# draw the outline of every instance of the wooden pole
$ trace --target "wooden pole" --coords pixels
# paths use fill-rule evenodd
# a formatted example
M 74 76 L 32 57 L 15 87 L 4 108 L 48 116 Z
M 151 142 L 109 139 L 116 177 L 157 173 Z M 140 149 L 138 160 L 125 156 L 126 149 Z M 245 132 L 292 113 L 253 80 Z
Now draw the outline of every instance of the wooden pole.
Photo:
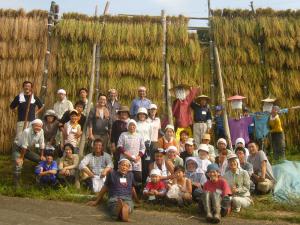
M 170 88 L 171 90 L 170 74 L 169 64 L 167 62 L 166 67 L 166 72 L 167 80 L 166 78 L 167 82 L 166 84 L 167 94 L 167 104 L 168 120 L 169 124 L 174 124 L 173 119 L 172 106 L 171 99 Z
M 168 113 L 168 93 L 169 91 L 167 86 L 168 81 L 167 72 L 167 62 L 166 58 L 167 54 L 167 42 L 166 38 L 167 34 L 167 24 L 165 12 L 164 10 L 161 10 L 161 20 L 163 31 L 163 38 L 162 58 L 163 77 L 163 85 L 162 85 L 164 89 L 164 101 L 165 113 L 167 114 L 168 118 L 168 123 L 170 123 L 171 119 Z
M 231 149 L 232 147 L 231 138 L 229 126 L 228 119 L 227 109 L 226 104 L 226 100 L 224 90 L 223 81 L 222 76 L 221 67 L 220 63 L 218 50 L 216 46 L 214 46 L 214 50 L 216 66 L 216 71 L 218 78 L 220 90 L 221 98 L 222 105 L 224 109 L 224 125 L 225 133 L 228 139 L 230 146 Z
M 40 91 L 40 99 L 43 104 L 45 104 L 45 100 L 47 93 L 47 88 L 48 74 L 48 70 L 50 58 L 51 50 L 51 39 L 53 28 L 58 19 L 58 15 L 59 9 L 58 5 L 53 1 L 51 3 L 50 10 L 48 14 L 48 30 L 47 45 L 47 49 L 45 57 L 44 66 L 44 70 L 43 74 L 42 83 Z
M 96 85 L 95 89 L 96 93 L 96 99 L 99 95 L 100 91 L 100 82 L 99 84 L 100 76 L 100 60 L 101 56 L 100 51 L 100 44 L 98 43 L 96 47 Z M 105 7 L 103 14 L 104 18 L 103 19 L 101 32 L 103 33 L 104 28 L 105 24 L 105 16 L 106 14 L 107 16 L 110 3 L 111 2 L 107 1 Z M 97 15 L 97 9 L 96 7 L 95 14 L 95 18 Z

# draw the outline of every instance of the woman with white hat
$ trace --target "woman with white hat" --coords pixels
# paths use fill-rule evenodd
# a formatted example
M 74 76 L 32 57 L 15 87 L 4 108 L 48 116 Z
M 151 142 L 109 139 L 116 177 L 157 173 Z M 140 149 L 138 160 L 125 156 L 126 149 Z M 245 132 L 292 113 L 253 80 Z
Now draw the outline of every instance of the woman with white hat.
M 167 155 L 167 159 L 173 163 L 174 167 L 179 166 L 184 166 L 184 164 L 183 159 L 178 156 L 178 150 L 176 146 L 170 146 L 166 149 Z
M 149 116 L 147 120 L 151 125 L 152 129 L 151 136 L 151 144 L 153 149 L 156 149 L 158 146 L 158 138 L 161 127 L 161 123 L 160 119 L 157 115 L 157 109 L 158 109 L 156 104 L 151 104 L 148 110 L 149 113 L 148 114 Z
M 118 142 L 117 148 L 120 153 L 120 159 L 127 159 L 131 162 L 131 166 L 130 170 L 134 173 L 134 177 L 137 182 L 142 182 L 142 163 L 141 159 L 143 156 L 145 152 L 145 144 L 143 139 L 136 131 L 137 124 L 135 120 L 131 119 L 130 119 L 128 123 L 128 131 L 121 134 L 119 139 Z
M 142 158 L 142 165 L 143 171 L 142 169 L 143 182 L 145 182 L 147 178 L 148 174 L 149 170 L 148 172 L 149 165 L 151 161 L 151 148 L 150 150 L 151 145 L 152 127 L 150 123 L 146 120 L 148 117 L 148 112 L 146 108 L 140 107 L 142 108 L 139 108 L 136 116 L 137 118 L 137 124 L 136 131 L 143 139 L 144 140 L 146 149 L 145 148 L 145 153 Z
M 165 130 L 163 137 L 159 138 L 158 143 L 158 147 L 166 150 L 169 146 L 174 146 L 178 147 L 178 144 L 175 138 L 175 130 L 173 125 L 169 124 L 165 127 L 164 132 Z

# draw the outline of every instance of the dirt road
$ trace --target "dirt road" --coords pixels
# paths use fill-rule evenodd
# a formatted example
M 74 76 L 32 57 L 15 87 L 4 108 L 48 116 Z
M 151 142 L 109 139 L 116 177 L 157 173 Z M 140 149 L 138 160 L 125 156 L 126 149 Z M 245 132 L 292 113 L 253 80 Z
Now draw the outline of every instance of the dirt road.
M 50 201 L 33 199 L 19 198 L 0 196 L 0 224 L 3 225 L 97 225 L 124 224 L 124 223 L 113 221 L 108 216 L 103 208 L 89 207 L 83 204 L 73 203 L 68 202 Z M 130 224 L 139 225 L 184 225 L 207 224 L 204 219 L 196 215 L 193 218 L 188 215 L 153 211 L 135 210 L 131 218 Z M 242 225 L 246 224 L 257 225 L 266 224 L 279 225 L 288 224 L 281 221 L 277 222 L 245 220 L 230 217 L 223 219 L 222 224 L 229 224 L 227 225 L 238 224 Z

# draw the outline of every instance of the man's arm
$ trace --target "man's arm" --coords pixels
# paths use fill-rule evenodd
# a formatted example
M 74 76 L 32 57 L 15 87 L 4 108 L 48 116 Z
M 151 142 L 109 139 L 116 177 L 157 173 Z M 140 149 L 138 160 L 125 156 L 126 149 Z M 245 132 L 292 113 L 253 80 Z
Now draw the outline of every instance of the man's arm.
M 108 193 L 108 188 L 105 184 L 101 189 L 97 196 L 97 197 L 95 201 L 90 201 L 86 204 L 90 206 L 95 206 L 99 204 L 103 198 L 104 195 L 107 191 Z

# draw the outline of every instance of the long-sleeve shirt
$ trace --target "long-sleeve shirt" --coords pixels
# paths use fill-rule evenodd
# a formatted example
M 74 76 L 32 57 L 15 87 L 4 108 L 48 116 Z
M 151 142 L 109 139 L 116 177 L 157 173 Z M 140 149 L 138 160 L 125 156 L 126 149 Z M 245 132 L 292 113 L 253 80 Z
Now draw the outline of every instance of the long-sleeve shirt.
M 112 122 L 112 123 L 117 120 L 118 117 L 117 114 L 118 111 L 121 107 L 120 103 L 117 101 L 111 102 L 113 101 L 108 100 L 106 105 L 110 115 Z
M 249 125 L 253 122 L 253 121 L 252 117 L 245 117 L 238 120 L 231 118 L 229 120 L 229 126 L 230 130 L 231 138 L 232 143 L 235 143 L 237 138 L 242 138 L 245 140 L 245 144 L 247 144 L 250 140 L 248 130 Z
M 283 130 L 281 122 L 279 115 L 276 115 L 274 118 L 271 114 L 269 121 L 270 131 L 272 133 L 278 133 L 283 132 Z
M 198 88 L 192 88 L 188 96 L 182 101 L 178 99 L 177 99 L 174 101 L 172 109 L 173 115 L 175 117 L 175 121 L 176 127 L 186 128 L 190 126 L 191 125 L 193 121 L 192 119 L 191 110 L 190 106 L 193 100 L 197 94 L 198 92 Z
M 149 108 L 151 104 L 151 100 L 150 100 L 146 98 L 142 99 L 141 98 L 137 98 L 133 100 L 130 108 L 130 115 L 133 117 L 137 114 L 138 110 L 140 107 L 145 107 L 143 108 L 149 109 Z
M 248 172 L 242 169 L 238 168 L 236 172 L 234 173 L 230 170 L 225 173 L 224 177 L 227 181 L 229 185 L 231 188 L 236 187 L 237 191 L 238 192 L 234 193 L 234 196 L 245 197 L 249 197 L 250 195 L 250 178 Z
M 152 118 L 148 118 L 147 120 L 151 125 L 152 129 L 151 136 L 151 140 L 152 142 L 156 142 L 158 141 L 159 131 L 161 128 L 161 123 L 160 118 L 157 117 L 153 119 Z
M 85 168 L 89 168 L 95 175 L 100 175 L 102 171 L 106 168 L 113 168 L 112 158 L 111 157 L 108 153 L 104 152 L 103 153 L 101 156 L 96 156 L 95 154 L 91 153 L 85 156 L 82 160 L 79 165 L 79 169 L 82 170 Z
M 118 143 L 118 141 L 121 134 L 122 133 L 127 131 L 127 122 L 125 122 L 127 121 L 117 120 L 113 122 L 111 132 L 111 143 L 114 143 L 116 146 Z
M 146 121 L 138 121 L 137 123 L 136 132 L 142 136 L 145 142 L 146 141 L 151 141 L 152 131 L 152 129 L 151 124 Z
M 42 130 L 37 133 L 34 132 L 31 126 L 30 127 L 25 129 L 22 133 L 21 137 L 18 141 L 18 143 L 17 145 L 22 148 L 30 150 L 36 148 L 43 149 L 45 148 L 44 135 L 44 131 Z
M 55 103 L 53 108 L 59 120 L 60 119 L 61 119 L 64 113 L 67 111 L 73 110 L 73 105 L 71 101 L 70 101 L 65 98 L 63 101 L 58 101 Z

